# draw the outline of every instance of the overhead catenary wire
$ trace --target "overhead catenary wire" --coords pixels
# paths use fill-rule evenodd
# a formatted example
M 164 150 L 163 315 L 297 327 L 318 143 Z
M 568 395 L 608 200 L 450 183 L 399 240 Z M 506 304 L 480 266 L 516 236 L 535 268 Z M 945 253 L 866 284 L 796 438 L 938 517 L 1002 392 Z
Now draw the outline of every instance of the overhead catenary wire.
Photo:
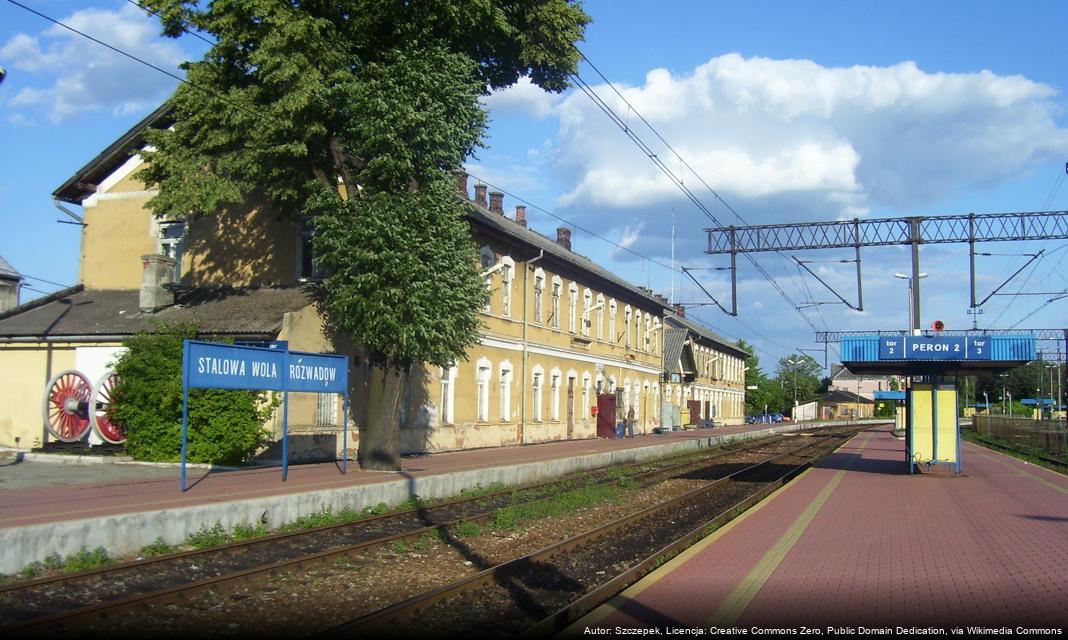
M 10 4 L 14 5 L 75 34 L 91 41 L 129 59 L 139 63 L 189 86 L 214 97 L 235 108 L 264 121 L 272 121 L 272 117 L 234 102 L 222 94 L 181 77 L 148 61 L 92 36 L 15 0 L 7 0 Z M 629 248 L 612 241 L 513 194 L 509 195 L 535 209 L 569 224 L 580 230 L 641 258 L 664 268 L 672 268 L 653 259 L 638 253 Z M 779 293 L 793 304 L 788 295 L 763 268 L 747 255 L 750 260 Z M 765 336 L 735 317 L 735 321 L 760 338 L 788 351 L 793 349 Z M 685 186 L 681 181 L 676 181 L 689 198 L 717 224 L 715 217 Z M 127 1 L 154 15 L 159 15 L 136 2 Z M 670 177 L 674 175 L 668 167 L 662 167 Z M 814 330 L 817 329 L 807 317 L 801 314 Z M 573 75 L 579 82 L 580 86 L 585 84 L 577 75 Z M 197 35 L 203 41 L 215 45 L 211 41 Z M 196 34 L 183 27 L 183 31 L 192 35 Z M 635 110 L 636 115 L 644 121 L 643 117 Z M 725 206 L 737 215 L 724 201 Z M 499 186 L 495 189 L 505 192 Z M 614 115 L 609 108 L 607 113 Z M 28 287 L 26 288 L 35 291 L 39 290 Z M 649 149 L 651 156 L 656 157 Z M 627 129 L 624 122 L 622 128 Z M 325 144 L 320 144 L 328 149 Z

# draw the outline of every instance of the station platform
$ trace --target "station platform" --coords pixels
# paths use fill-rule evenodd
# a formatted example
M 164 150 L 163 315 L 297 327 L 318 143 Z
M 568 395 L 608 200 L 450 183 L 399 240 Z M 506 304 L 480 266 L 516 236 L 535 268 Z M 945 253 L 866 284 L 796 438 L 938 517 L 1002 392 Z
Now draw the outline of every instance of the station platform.
M 973 633 L 1064 635 L 1068 620 L 1068 477 L 966 442 L 962 443 L 962 474 L 958 478 L 944 468 L 909 476 L 905 463 L 904 443 L 881 426 L 856 436 L 825 461 L 569 627 L 565 637 L 654 633 L 660 635 L 763 635 L 776 628 L 789 635 L 932 635 Z
M 449 498 L 465 490 L 500 483 L 507 485 L 529 484 L 607 465 L 642 460 L 769 434 L 844 423 L 827 422 L 741 425 L 643 435 L 620 439 L 590 439 L 404 457 L 400 472 L 362 471 L 352 459 L 343 475 L 339 463 L 290 465 L 285 483 L 279 466 L 232 471 L 189 467 L 187 492 L 179 492 L 179 468 L 175 465 L 142 466 L 143 475 L 134 464 L 92 460 L 47 463 L 46 473 L 74 475 L 76 467 L 97 467 L 97 477 L 119 476 L 115 468 L 123 466 L 120 480 L 106 480 L 0 490 L 0 573 L 15 573 L 31 562 L 56 553 L 65 556 L 81 550 L 102 547 L 112 556 L 132 554 L 160 538 L 168 544 L 180 544 L 199 530 L 219 524 L 228 532 L 238 525 L 264 525 L 272 527 L 327 510 L 337 513 L 345 509 L 359 510 L 384 504 L 393 507 L 415 497 L 423 499 Z M 0 487 L 13 485 L 6 480 L 22 472 L 18 463 L 0 464 Z M 94 476 L 84 468 L 77 468 L 81 480 Z M 38 467 L 46 463 L 25 455 L 25 461 Z

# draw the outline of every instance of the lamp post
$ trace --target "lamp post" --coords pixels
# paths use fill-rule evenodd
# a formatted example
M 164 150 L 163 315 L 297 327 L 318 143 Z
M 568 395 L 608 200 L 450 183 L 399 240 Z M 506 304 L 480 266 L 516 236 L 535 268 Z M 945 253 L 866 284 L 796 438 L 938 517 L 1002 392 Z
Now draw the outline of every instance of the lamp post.
M 787 360 L 787 362 L 791 367 L 793 374 L 793 406 L 796 407 L 798 403 L 797 398 L 798 372 L 798 367 L 803 363 L 803 359 L 796 359 L 792 357 Z
M 909 333 L 912 334 L 918 329 L 919 319 L 919 309 L 913 307 L 914 297 L 918 308 L 918 297 L 913 296 L 913 277 L 899 272 L 894 274 L 895 278 L 903 279 L 908 281 Z M 927 277 L 928 273 L 917 273 L 916 278 L 921 279 Z
M 1007 413 L 1006 408 L 1006 404 L 1007 380 L 1008 374 L 999 374 L 999 376 L 1003 382 L 1003 393 L 1002 397 L 1003 405 L 1003 410 L 1002 415 L 1005 415 Z

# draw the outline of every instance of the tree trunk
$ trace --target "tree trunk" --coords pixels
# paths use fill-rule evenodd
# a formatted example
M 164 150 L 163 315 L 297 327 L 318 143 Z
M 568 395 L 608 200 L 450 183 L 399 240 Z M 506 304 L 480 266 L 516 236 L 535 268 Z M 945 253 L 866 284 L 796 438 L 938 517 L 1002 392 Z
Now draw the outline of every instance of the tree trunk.
M 408 370 L 390 367 L 383 371 L 381 385 L 370 393 L 370 404 L 365 427 L 360 432 L 358 455 L 358 461 L 362 469 L 370 470 L 401 471 L 399 424 L 399 409 L 402 393 L 408 381 Z

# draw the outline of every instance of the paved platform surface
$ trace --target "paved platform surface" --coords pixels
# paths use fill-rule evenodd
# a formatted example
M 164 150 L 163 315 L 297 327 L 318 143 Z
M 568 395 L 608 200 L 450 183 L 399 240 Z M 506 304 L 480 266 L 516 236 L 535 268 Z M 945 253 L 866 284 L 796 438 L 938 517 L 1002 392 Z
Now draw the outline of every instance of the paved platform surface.
M 862 433 L 815 468 L 570 627 L 566 636 L 615 635 L 622 629 L 647 629 L 670 635 L 672 630 L 709 635 L 753 635 L 771 627 L 802 635 L 805 625 L 828 635 L 873 635 L 888 628 L 893 635 L 927 635 L 930 626 L 950 635 L 953 628 L 1008 628 L 1016 636 L 1030 629 L 1056 629 L 1068 633 L 1068 477 L 964 442 L 962 477 L 941 471 L 908 476 L 903 444 L 884 427 Z

